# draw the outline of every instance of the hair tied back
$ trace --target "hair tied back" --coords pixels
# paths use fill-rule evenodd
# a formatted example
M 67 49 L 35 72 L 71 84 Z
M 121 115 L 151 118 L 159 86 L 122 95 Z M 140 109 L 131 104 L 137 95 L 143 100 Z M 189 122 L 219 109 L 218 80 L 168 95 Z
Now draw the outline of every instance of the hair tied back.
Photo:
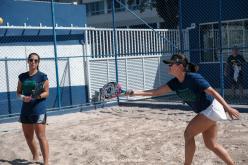
M 188 63 L 187 66 L 187 71 L 192 72 L 197 72 L 199 70 L 199 66 L 191 63 Z

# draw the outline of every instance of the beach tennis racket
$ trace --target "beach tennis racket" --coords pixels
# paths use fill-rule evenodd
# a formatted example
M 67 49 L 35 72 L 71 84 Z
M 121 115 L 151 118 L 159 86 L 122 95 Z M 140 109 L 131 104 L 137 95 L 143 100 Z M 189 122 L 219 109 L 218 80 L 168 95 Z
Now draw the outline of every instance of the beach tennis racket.
M 103 86 L 100 90 L 100 98 L 101 100 L 110 99 L 123 95 L 127 94 L 126 93 L 126 91 L 122 89 L 122 87 L 120 83 L 114 82 L 109 82 Z
M 43 91 L 44 93 L 44 80 L 43 82 L 37 83 L 35 85 L 31 92 L 32 99 L 33 98 L 37 98 Z

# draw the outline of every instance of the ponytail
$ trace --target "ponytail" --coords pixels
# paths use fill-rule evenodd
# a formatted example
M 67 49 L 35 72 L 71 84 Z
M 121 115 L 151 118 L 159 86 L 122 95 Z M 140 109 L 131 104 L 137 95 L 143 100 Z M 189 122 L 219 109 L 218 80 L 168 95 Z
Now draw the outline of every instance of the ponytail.
M 199 66 L 191 63 L 187 63 L 186 71 L 187 70 L 189 72 L 197 72 L 199 70 Z

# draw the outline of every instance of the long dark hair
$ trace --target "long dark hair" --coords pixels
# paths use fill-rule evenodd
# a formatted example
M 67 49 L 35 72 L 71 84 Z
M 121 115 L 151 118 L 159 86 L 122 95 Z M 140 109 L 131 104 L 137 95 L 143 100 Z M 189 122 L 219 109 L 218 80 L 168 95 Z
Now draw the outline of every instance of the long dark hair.
M 30 60 L 33 55 L 37 56 L 38 58 L 38 63 L 37 70 L 39 70 L 40 56 L 36 53 L 30 53 L 28 56 L 28 60 Z

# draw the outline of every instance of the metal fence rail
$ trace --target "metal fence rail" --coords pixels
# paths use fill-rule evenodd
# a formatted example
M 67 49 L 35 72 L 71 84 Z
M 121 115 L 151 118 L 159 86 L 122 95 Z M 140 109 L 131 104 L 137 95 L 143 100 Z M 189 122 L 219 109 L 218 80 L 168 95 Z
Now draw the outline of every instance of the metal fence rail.
M 175 29 L 158 29 L 154 30 L 150 29 L 122 29 L 118 28 L 115 33 L 117 41 L 116 40 L 117 50 L 117 56 L 120 57 L 130 56 L 151 55 L 157 55 L 162 53 L 165 54 L 172 52 L 171 43 L 168 43 L 167 39 L 168 40 L 174 43 L 178 47 L 180 46 L 179 37 L 179 31 Z M 113 48 L 113 37 L 114 33 L 112 29 L 102 28 L 96 28 L 92 29 L 87 29 L 87 42 L 91 47 L 91 58 L 99 58 L 114 57 L 115 55 Z M 185 37 L 184 47 L 188 50 L 188 31 L 184 29 L 183 34 Z
M 116 29 L 115 36 L 116 34 L 117 60 L 118 69 L 115 68 L 115 53 L 113 49 L 113 32 L 111 29 L 103 28 L 86 30 L 88 50 L 91 54 L 88 60 L 89 74 L 88 73 L 89 85 L 89 96 L 91 100 L 93 95 L 94 97 L 96 91 L 97 91 L 106 83 L 110 81 L 116 81 L 116 72 L 118 72 L 118 79 L 123 85 L 124 89 L 148 89 L 156 87 L 165 83 L 169 76 L 166 73 L 165 65 L 160 66 L 161 62 L 160 63 L 161 58 L 165 58 L 171 55 L 172 49 L 170 44 L 166 40 L 172 41 L 176 45 L 180 45 L 179 38 L 179 30 L 170 29 L 172 30 L 164 29 L 156 29 L 155 31 L 150 29 Z M 189 50 L 188 30 L 183 30 L 184 40 L 184 48 Z

